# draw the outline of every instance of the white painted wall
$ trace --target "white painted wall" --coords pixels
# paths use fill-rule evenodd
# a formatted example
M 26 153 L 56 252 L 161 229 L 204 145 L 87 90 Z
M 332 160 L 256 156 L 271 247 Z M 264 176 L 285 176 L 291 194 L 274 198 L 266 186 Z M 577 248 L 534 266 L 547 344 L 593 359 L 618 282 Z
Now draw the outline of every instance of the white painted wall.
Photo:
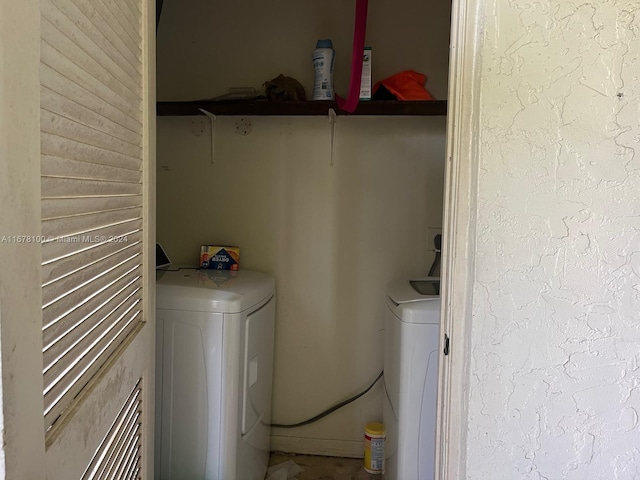
M 247 136 L 235 132 L 239 117 L 218 117 L 214 166 L 210 161 L 210 136 L 205 117 L 162 117 L 158 118 L 157 237 L 176 262 L 196 265 L 200 243 L 232 244 L 241 246 L 241 267 L 275 274 L 278 292 L 273 417 L 277 423 L 292 423 L 306 419 L 359 391 L 372 382 L 382 368 L 382 351 L 385 285 L 395 277 L 425 276 L 430 261 L 427 257 L 427 227 L 441 225 L 444 159 L 444 118 L 339 117 L 336 129 L 334 164 L 330 164 L 329 120 L 323 117 L 248 117 L 252 130 Z M 380 384 L 364 398 L 316 424 L 293 430 L 275 432 L 273 448 L 293 451 L 356 456 L 361 455 L 364 423 L 381 419 L 382 391 Z
M 583 2 L 486 0 L 479 13 L 485 23 L 480 76 L 480 124 L 477 245 L 466 471 L 468 479 L 640 479 L 639 372 L 640 356 L 640 154 L 639 98 L 640 3 L 612 0 Z
M 342 0 L 326 0 L 319 2 L 295 0 L 279 0 L 267 2 L 259 0 L 230 1 L 224 0 L 165 0 L 158 31 L 158 100 L 184 100 L 209 98 L 227 93 L 229 87 L 260 87 L 265 82 L 281 73 L 299 79 L 310 97 L 313 86 L 313 72 L 311 53 L 319 38 L 332 38 L 336 52 L 334 80 L 338 94 L 346 95 L 349 81 L 355 2 Z M 376 0 L 369 3 L 366 43 L 374 49 L 372 69 L 374 82 L 406 69 L 413 69 L 428 75 L 427 87 L 436 98 L 445 99 L 447 90 L 448 48 L 451 0 L 424 1 L 418 0 Z

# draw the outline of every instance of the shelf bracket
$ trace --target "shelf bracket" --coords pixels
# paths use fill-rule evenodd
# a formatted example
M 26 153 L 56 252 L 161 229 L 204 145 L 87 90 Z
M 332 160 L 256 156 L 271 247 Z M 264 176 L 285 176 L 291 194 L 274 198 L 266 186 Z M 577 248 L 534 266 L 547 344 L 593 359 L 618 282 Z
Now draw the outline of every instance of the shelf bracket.
M 211 164 L 213 167 L 214 163 L 215 157 L 215 137 L 216 121 L 217 119 L 215 115 L 201 108 L 198 109 L 209 118 L 210 122 L 210 138 L 211 142 L 210 149 L 210 156 Z
M 335 127 L 337 120 L 337 116 L 335 111 L 333 108 L 329 108 L 328 113 L 329 118 L 330 138 L 330 166 L 333 167 L 334 163 L 334 155 L 335 133 Z

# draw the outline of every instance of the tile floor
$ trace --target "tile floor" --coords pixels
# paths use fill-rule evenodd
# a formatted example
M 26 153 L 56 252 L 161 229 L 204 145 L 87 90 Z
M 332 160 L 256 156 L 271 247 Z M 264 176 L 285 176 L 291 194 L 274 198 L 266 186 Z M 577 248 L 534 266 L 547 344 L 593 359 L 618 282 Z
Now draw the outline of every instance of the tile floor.
M 296 471 L 290 471 L 288 480 L 293 480 L 293 478 L 300 480 L 381 480 L 381 475 L 373 475 L 366 472 L 363 467 L 363 459 L 342 458 L 293 454 L 289 454 L 274 452 L 270 458 L 270 467 L 271 467 L 291 461 L 304 470 L 292 477 L 290 475 Z M 288 478 L 281 473 L 279 477 L 274 474 L 274 478 Z M 294 466 L 290 462 L 287 466 Z M 269 480 L 269 474 L 266 479 Z

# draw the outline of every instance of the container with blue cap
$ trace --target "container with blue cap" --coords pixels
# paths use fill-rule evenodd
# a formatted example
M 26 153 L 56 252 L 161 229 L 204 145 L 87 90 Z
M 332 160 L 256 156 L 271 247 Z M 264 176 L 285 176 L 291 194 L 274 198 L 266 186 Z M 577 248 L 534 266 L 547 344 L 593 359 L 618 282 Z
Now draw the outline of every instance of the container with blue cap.
M 334 100 L 333 77 L 333 72 L 335 53 L 331 39 L 325 39 L 323 40 L 318 40 L 312 55 L 314 67 L 314 84 L 312 100 Z

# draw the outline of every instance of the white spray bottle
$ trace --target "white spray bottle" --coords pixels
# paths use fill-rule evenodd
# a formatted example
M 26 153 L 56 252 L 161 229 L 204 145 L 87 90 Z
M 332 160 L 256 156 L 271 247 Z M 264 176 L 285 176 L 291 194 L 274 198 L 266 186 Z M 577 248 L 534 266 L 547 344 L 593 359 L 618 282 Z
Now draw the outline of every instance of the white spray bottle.
M 333 70 L 335 54 L 332 43 L 330 39 L 318 40 L 312 56 L 314 67 L 314 86 L 312 100 L 334 100 L 333 77 Z

